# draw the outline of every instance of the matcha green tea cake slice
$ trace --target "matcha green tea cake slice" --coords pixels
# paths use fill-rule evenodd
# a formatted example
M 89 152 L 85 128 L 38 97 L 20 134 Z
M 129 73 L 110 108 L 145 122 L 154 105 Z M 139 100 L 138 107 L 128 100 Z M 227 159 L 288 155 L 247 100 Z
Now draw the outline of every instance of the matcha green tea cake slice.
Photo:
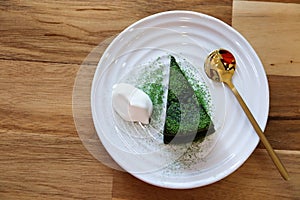
M 199 140 L 203 138 L 208 134 L 210 134 L 215 131 L 210 117 L 207 113 L 203 107 L 200 102 L 199 95 L 198 98 L 190 84 L 188 78 L 180 68 L 180 67 L 173 56 L 171 56 L 170 63 L 169 87 L 168 89 L 166 117 L 163 134 L 164 142 L 166 144 L 172 143 L 176 144 L 181 143 L 186 143 Z

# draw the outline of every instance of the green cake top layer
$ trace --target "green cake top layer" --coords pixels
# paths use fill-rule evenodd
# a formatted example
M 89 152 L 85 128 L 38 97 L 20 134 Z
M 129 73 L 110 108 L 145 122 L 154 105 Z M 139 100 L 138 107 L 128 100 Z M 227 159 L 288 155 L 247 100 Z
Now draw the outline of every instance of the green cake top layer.
M 188 80 L 188 78 L 185 73 L 181 70 L 179 65 L 176 61 L 176 59 L 171 55 L 170 64 L 170 70 L 169 83 L 167 103 L 166 118 L 164 130 L 164 142 L 169 143 L 175 138 L 174 142 L 178 143 L 185 142 L 190 142 L 196 139 L 201 138 L 200 135 L 204 137 L 208 131 L 211 132 L 211 121 L 210 117 L 206 112 L 202 104 L 200 103 L 204 100 L 199 91 L 195 92 Z

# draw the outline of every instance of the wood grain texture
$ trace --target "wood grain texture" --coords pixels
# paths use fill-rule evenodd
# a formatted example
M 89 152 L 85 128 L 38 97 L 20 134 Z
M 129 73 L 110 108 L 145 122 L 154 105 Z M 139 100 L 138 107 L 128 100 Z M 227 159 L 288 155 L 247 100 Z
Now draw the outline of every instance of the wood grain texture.
M 299 99 L 300 95 L 300 77 L 286 76 L 279 76 L 269 75 L 268 78 L 270 94 L 270 111 L 269 115 L 270 119 L 281 119 L 300 120 L 300 103 Z M 300 65 L 299 70 L 300 72 Z
M 0 63 L 0 106 L 1 110 L 0 115 L 0 152 L 1 152 L 0 163 L 0 199 L 56 199 L 60 198 L 67 199 L 80 199 L 93 198 L 101 196 L 104 199 L 111 199 L 112 177 L 112 169 L 105 166 L 100 163 L 91 156 L 82 145 L 74 126 L 72 112 L 72 93 L 73 85 L 78 66 L 71 64 L 58 64 L 38 62 L 18 61 L 2 60 Z
M 298 0 L 234 0 L 235 2 L 240 1 L 247 1 L 262 2 L 269 2 L 284 3 L 291 3 L 300 4 L 300 1 Z
M 0 29 L 1 33 L 0 42 L 0 48 L 6 50 L 0 52 L 0 59 L 6 59 L 50 62 L 69 63 L 75 63 L 80 64 L 90 51 L 103 40 L 118 33 L 125 28 L 134 22 L 149 15 L 160 12 L 170 10 L 189 10 L 201 12 L 215 16 L 230 24 L 232 15 L 232 0 L 225 0 L 219 1 L 215 0 L 185 1 L 178 0 L 172 1 L 165 0 L 161 1 L 148 1 L 144 0 L 136 1 L 132 0 L 120 1 L 121 0 L 107 1 L 91 0 L 87 2 L 83 0 L 77 1 L 68 1 L 64 0 L 50 1 L 41 1 L 35 0 L 27 1 L 23 0 L 21 1 L 11 0 L 9 1 L 0 1 Z
M 176 200 L 183 199 L 220 199 L 229 200 L 234 199 L 238 200 L 247 199 L 261 199 L 270 200 L 279 199 L 294 200 L 299 199 L 300 195 L 299 189 L 300 177 L 298 167 L 300 163 L 300 154 L 298 153 L 293 154 L 282 151 L 277 151 L 279 155 L 287 166 L 288 170 L 292 175 L 292 179 L 288 182 L 283 181 L 274 167 L 265 150 L 256 150 L 242 167 L 228 177 L 214 184 L 200 188 L 185 190 L 175 190 L 160 188 L 146 184 L 126 173 L 114 171 L 113 199 L 126 199 L 135 200 L 142 199 L 146 200 L 159 199 L 172 199 Z M 264 159 L 264 163 L 260 161 Z
M 19 61 L 0 60 L 0 85 L 0 108 L 1 110 L 0 115 L 1 131 L 13 131 L 34 132 L 46 134 L 61 134 L 65 136 L 74 135 L 74 126 L 72 116 L 72 90 L 78 67 L 77 65 L 53 64 L 37 62 Z
M 265 2 L 241 1 L 234 1 L 233 8 L 234 6 L 233 15 L 233 27 L 235 28 L 248 39 L 255 50 L 260 57 L 268 75 L 300 76 L 300 60 L 299 56 L 300 48 L 300 41 L 299 37 L 300 29 L 300 4 L 275 3 Z
M 299 151 L 300 149 L 300 123 L 299 119 L 297 120 L 292 120 L 286 119 L 288 120 L 276 119 L 269 119 L 265 130 L 265 134 L 273 148 L 275 149 L 286 150 L 294 150 Z M 259 148 L 266 148 L 260 143 L 258 147 Z
M 62 135 L 54 135 L 33 133 L 15 132 L 0 132 L 1 139 L 0 144 L 1 148 L 0 171 L 1 169 L 0 180 L 0 199 L 6 200 L 11 199 L 88 199 L 95 199 L 101 196 L 101 199 L 111 199 L 112 177 L 112 170 L 101 164 L 90 156 L 89 154 L 81 144 L 81 142 L 77 137 L 67 138 Z

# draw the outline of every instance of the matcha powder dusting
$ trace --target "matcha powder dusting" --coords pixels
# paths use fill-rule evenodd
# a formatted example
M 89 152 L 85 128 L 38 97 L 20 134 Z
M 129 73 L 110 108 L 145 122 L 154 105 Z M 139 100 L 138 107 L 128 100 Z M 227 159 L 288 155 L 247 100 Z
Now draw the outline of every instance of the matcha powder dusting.
M 214 132 L 214 126 L 211 120 L 210 106 L 211 102 L 207 86 L 195 75 L 195 69 L 189 64 L 185 60 L 179 59 L 183 63 L 177 62 L 174 56 L 162 56 L 153 61 L 146 64 L 141 67 L 136 71 L 132 73 L 130 77 L 124 82 L 132 83 L 138 88 L 144 91 L 150 98 L 153 104 L 153 112 L 151 117 L 150 126 L 153 127 L 161 133 L 165 144 L 173 143 L 175 144 L 186 143 L 194 141 L 202 141 L 205 136 Z

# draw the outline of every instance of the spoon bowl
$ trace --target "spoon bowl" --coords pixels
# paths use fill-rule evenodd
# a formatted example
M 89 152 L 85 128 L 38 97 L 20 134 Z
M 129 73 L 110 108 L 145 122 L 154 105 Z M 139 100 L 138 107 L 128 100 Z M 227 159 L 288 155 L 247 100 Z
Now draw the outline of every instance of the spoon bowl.
M 224 49 L 218 49 L 209 54 L 205 62 L 205 71 L 208 77 L 213 80 L 219 82 L 226 82 L 231 81 L 231 80 L 236 68 L 236 64 L 234 56 L 228 51 Z

